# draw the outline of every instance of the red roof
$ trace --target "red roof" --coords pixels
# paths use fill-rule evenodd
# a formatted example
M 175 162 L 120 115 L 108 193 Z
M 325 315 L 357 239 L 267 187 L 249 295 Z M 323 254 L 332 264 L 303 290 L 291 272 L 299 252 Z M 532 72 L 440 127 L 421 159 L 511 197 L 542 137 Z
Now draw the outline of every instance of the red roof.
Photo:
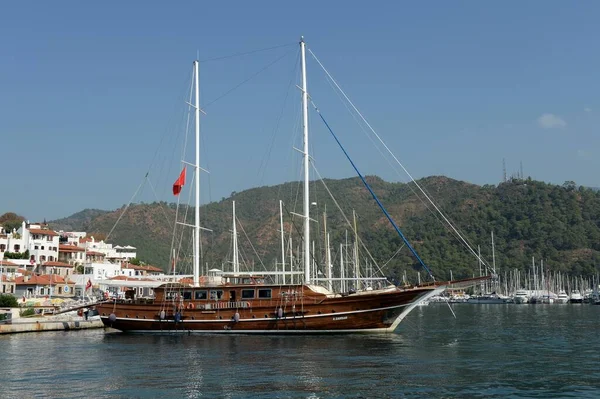
M 0 261 L 0 266 L 6 266 L 17 267 L 18 265 L 9 261 L 3 260 Z
M 66 245 L 60 244 L 59 247 L 59 252 L 81 252 L 85 251 L 85 249 L 81 247 L 74 245 Z
M 72 284 L 74 283 L 68 280 L 66 282 L 64 277 L 57 275 L 35 275 L 35 274 L 29 277 L 28 281 L 25 281 L 25 277 L 23 276 L 16 277 L 15 282 L 16 285 L 39 285 L 62 284 Z
M 92 242 L 92 238 L 90 237 L 83 237 L 79 238 L 79 243 Z
M 42 266 L 47 267 L 45 266 L 52 267 L 72 267 L 74 266 L 67 263 L 56 261 L 48 261 L 50 262 L 45 262 Z
M 55 232 L 51 230 L 45 229 L 29 229 L 30 234 L 35 234 L 51 236 L 58 236 L 58 233 Z

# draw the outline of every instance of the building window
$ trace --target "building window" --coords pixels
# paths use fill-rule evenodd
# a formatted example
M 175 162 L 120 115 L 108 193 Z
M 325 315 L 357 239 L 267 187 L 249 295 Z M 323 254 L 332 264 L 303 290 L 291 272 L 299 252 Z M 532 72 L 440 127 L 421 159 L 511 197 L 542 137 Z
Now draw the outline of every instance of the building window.
M 6 248 L 5 244 L 0 244 L 0 252 L 5 252 Z
M 41 246 L 41 250 L 44 250 L 46 248 L 43 246 Z
M 54 257 L 53 256 L 49 256 L 48 259 L 50 261 L 54 261 Z
M 38 250 L 39 248 L 36 244 L 34 247 L 35 250 Z
M 19 244 L 15 244 L 14 247 L 14 252 L 20 252 L 20 246 Z
M 46 261 L 46 256 L 45 255 L 41 255 L 40 257 L 40 261 Z

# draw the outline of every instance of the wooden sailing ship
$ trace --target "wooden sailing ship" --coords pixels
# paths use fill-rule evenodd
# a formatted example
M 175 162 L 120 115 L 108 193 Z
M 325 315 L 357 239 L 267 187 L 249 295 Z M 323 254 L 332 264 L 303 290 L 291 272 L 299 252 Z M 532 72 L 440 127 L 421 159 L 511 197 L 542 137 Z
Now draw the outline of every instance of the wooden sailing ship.
M 218 271 L 200 278 L 198 253 L 200 232 L 199 207 L 200 168 L 199 163 L 199 100 L 198 61 L 194 62 L 196 158 L 195 164 L 188 164 L 195 168 L 195 207 L 193 280 L 190 284 L 174 283 L 165 284 L 154 289 L 154 299 L 136 298 L 132 295 L 124 299 L 115 299 L 98 305 L 97 309 L 104 324 L 125 332 L 180 333 L 326 333 L 393 332 L 409 312 L 421 302 L 443 291 L 449 283 L 457 287 L 473 284 L 477 279 L 413 286 L 396 287 L 384 278 L 366 280 L 361 284 L 358 278 L 354 278 L 355 288 L 340 284 L 344 289 L 335 292 L 332 288 L 332 276 L 329 271 L 326 279 L 311 275 L 309 180 L 308 111 L 308 96 L 306 84 L 305 42 L 300 40 L 302 75 L 303 143 L 304 169 L 303 216 L 303 271 L 297 278 L 298 283 L 283 282 L 278 284 L 257 273 L 242 273 L 236 266 L 231 274 Z M 356 170 L 363 181 L 407 246 L 425 267 L 424 264 L 387 213 L 360 173 Z M 178 194 L 185 178 L 184 171 L 174 187 L 174 193 Z M 234 203 L 234 241 L 236 236 L 235 229 L 235 207 Z M 233 257 L 237 257 L 235 243 Z

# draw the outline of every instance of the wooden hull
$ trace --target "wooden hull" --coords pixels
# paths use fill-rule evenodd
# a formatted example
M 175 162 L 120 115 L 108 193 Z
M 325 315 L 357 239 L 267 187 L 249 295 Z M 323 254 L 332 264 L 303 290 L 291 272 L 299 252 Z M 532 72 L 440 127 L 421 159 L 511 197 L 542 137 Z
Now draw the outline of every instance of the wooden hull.
M 386 332 L 394 331 L 402 319 L 420 302 L 442 291 L 444 287 L 422 287 L 407 290 L 393 289 L 376 290 L 345 296 L 306 295 L 296 302 L 277 300 L 254 300 L 248 306 L 238 302 L 229 304 L 225 300 L 214 304 L 208 308 L 203 305 L 201 309 L 195 304 L 182 307 L 164 303 L 107 302 L 97 307 L 104 325 L 126 332 L 149 333 L 180 333 L 185 334 L 202 333 L 282 334 Z

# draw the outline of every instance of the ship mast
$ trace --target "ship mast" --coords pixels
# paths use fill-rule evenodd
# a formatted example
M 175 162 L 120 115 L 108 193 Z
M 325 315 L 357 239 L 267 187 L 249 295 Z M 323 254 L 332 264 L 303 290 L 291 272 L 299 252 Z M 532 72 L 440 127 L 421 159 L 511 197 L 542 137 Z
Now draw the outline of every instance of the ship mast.
M 309 157 L 308 134 L 308 99 L 306 74 L 305 43 L 302 36 L 300 41 L 301 55 L 302 83 L 302 100 L 303 122 L 303 153 L 304 157 L 303 161 L 304 165 L 304 197 L 303 201 L 304 219 L 304 262 L 305 284 L 310 284 L 311 280 L 310 265 L 310 234 L 309 191 Z
M 199 286 L 200 274 L 199 254 L 200 244 L 200 114 L 199 91 L 199 60 L 194 61 L 195 89 L 195 163 L 194 167 L 195 171 L 195 212 L 194 235 L 193 282 L 194 286 Z
M 236 212 L 235 201 L 232 201 L 233 213 L 233 269 L 234 273 L 239 273 L 239 259 L 238 248 L 237 235 L 236 216 Z

